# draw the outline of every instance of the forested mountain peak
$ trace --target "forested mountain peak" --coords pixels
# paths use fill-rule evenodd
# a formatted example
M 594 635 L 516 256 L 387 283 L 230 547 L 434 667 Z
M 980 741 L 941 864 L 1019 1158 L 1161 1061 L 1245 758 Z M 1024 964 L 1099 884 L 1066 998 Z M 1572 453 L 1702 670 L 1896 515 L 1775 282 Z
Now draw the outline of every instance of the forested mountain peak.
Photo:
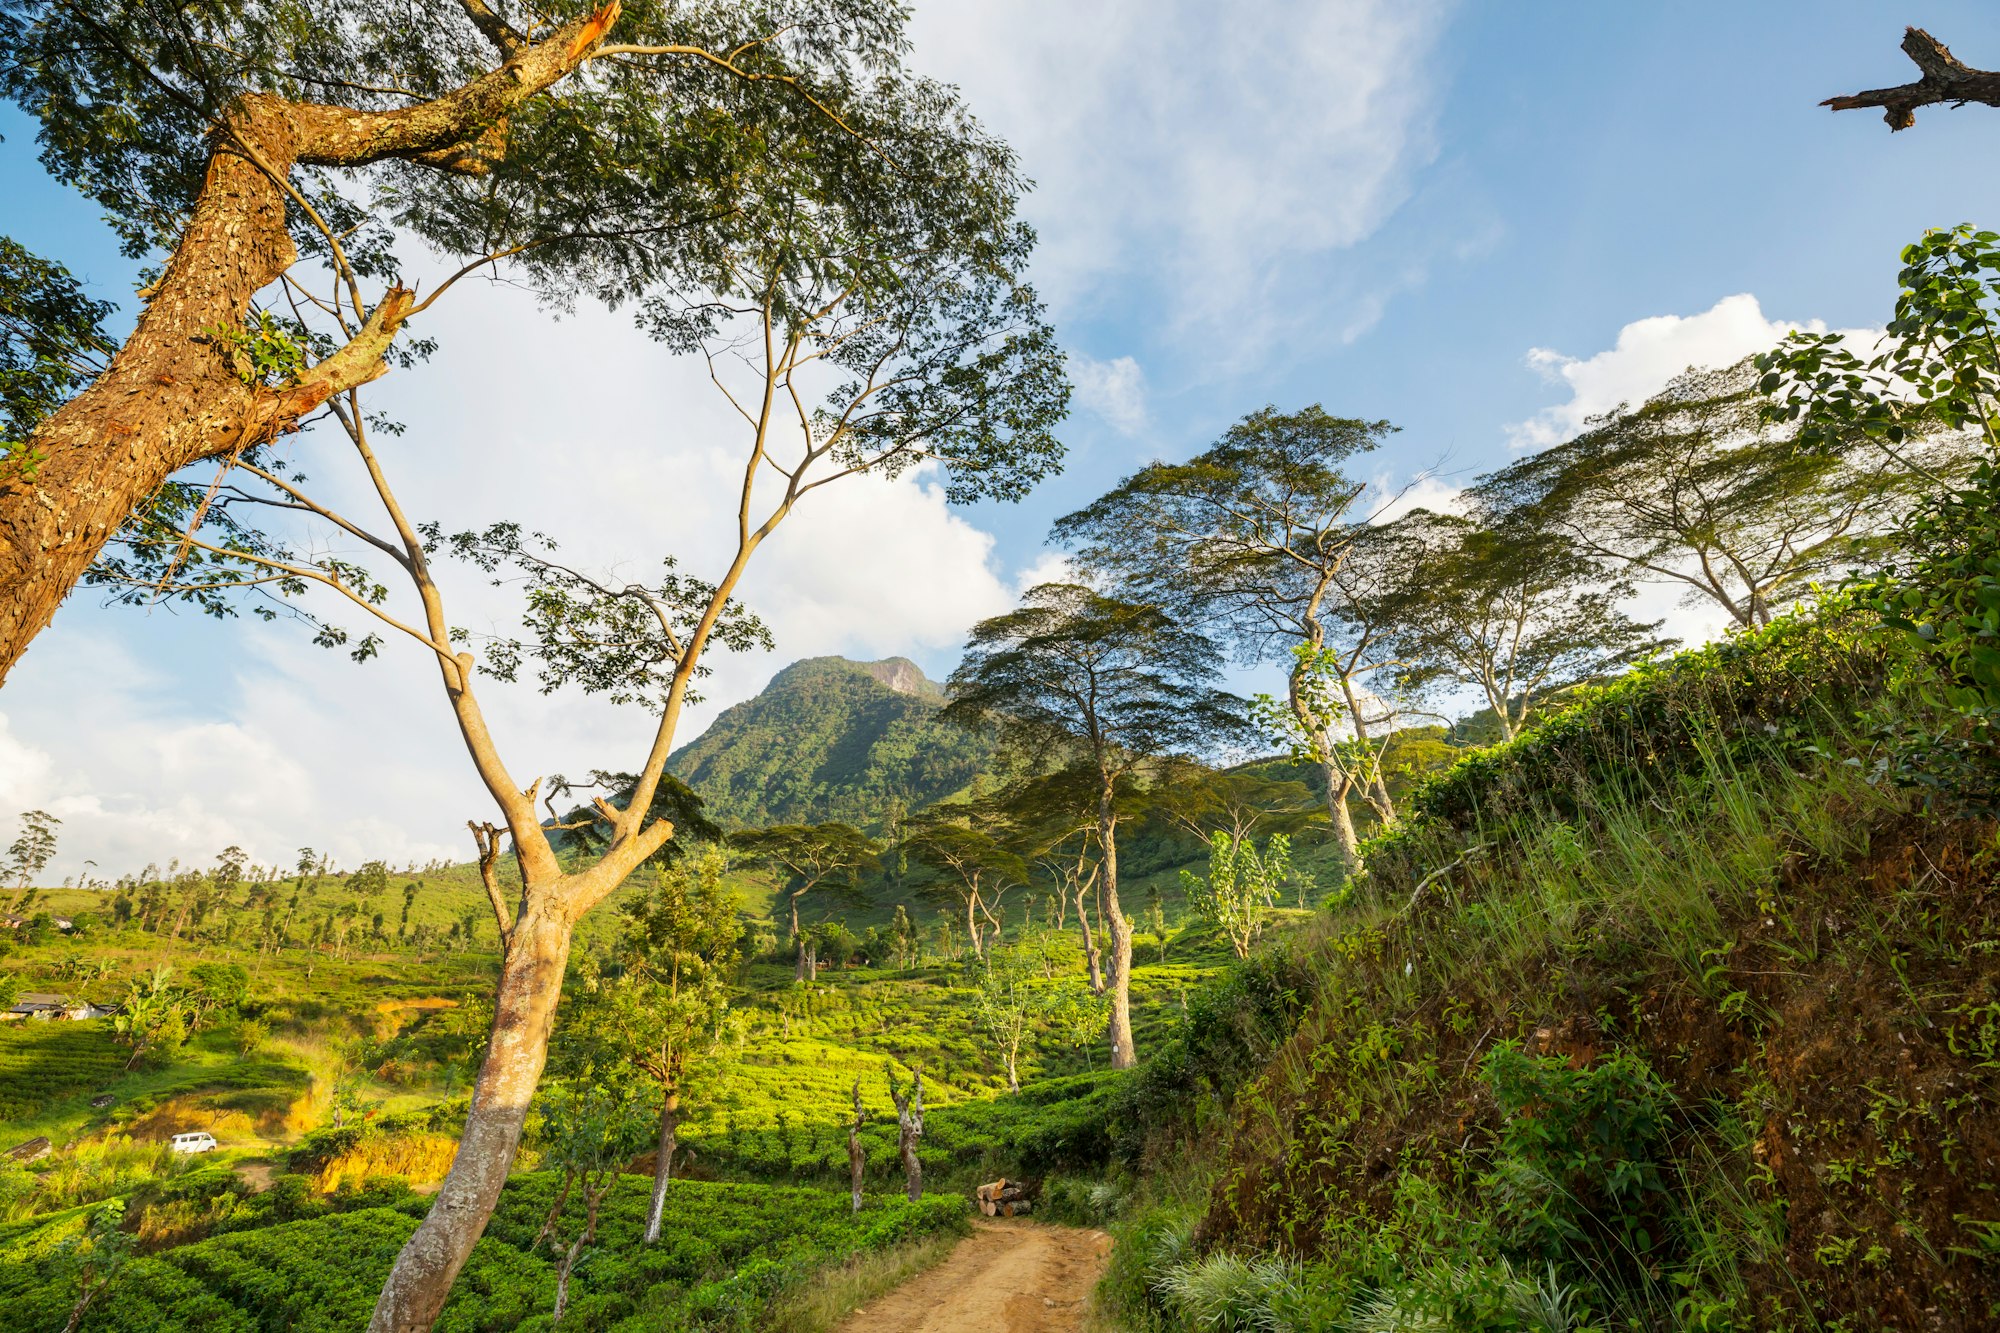
M 797 687 L 800 683 L 824 676 L 863 674 L 896 693 L 942 699 L 944 687 L 928 678 L 920 667 L 908 658 L 897 656 L 873 662 L 857 662 L 839 655 L 802 659 L 784 668 L 773 677 L 765 692 Z
M 757 697 L 723 711 L 703 735 L 674 753 L 668 767 L 702 796 L 711 815 L 726 826 L 838 820 L 879 829 L 896 809 L 915 810 L 965 788 L 986 766 L 990 751 L 984 743 L 937 718 L 945 693 L 914 662 L 899 656 L 868 664 L 833 656 L 803 659 L 780 670 Z

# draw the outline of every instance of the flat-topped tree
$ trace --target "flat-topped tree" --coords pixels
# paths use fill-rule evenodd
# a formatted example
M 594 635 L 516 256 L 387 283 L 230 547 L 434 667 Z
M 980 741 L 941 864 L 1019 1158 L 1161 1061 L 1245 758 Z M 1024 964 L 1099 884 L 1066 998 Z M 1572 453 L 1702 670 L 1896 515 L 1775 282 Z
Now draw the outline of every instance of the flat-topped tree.
M 1051 583 L 1029 590 L 1018 609 L 974 626 L 964 660 L 952 674 L 945 716 L 971 729 L 993 729 L 1004 748 L 1034 768 L 1051 769 L 1081 763 L 1094 772 L 1100 873 L 1111 943 L 1107 983 L 1112 1000 L 1108 1037 L 1114 1069 L 1135 1063 L 1129 1005 L 1133 929 L 1119 902 L 1117 848 L 1121 786 L 1150 763 L 1170 754 L 1206 748 L 1244 734 L 1242 702 L 1214 688 L 1219 672 L 1218 654 L 1212 641 L 1156 608 L 1109 597 L 1079 585 Z
M 850 825 L 838 821 L 814 825 L 781 825 L 737 833 L 729 840 L 752 861 L 783 872 L 786 879 L 779 892 L 785 896 L 790 920 L 790 937 L 797 949 L 797 979 L 809 981 L 808 941 L 800 926 L 801 901 L 815 894 L 857 907 L 867 902 L 860 885 L 860 873 L 880 867 L 880 848 L 872 838 Z
M 905 11 L 868 0 L 563 0 L 528 8 L 506 0 L 283 0 L 261 5 L 80 5 L 21 0 L 0 16 L 0 93 L 41 124 L 42 165 L 98 202 L 128 254 L 154 271 L 132 333 L 113 346 L 96 307 L 75 298 L 58 272 L 29 273 L 0 255 L 0 282 L 39 296 L 31 311 L 66 371 L 40 379 L 35 425 L 0 451 L 0 680 L 120 527 L 138 515 L 187 524 L 207 485 L 180 473 L 208 461 L 227 469 L 247 452 L 324 418 L 327 403 L 428 351 L 408 330 L 460 276 L 503 275 L 566 307 L 582 295 L 615 305 L 657 290 L 709 285 L 732 253 L 719 234 L 769 197 L 773 172 L 809 174 L 820 197 L 847 216 L 875 221 L 945 201 L 936 159 L 886 148 L 869 122 L 876 99 L 927 101 L 941 123 L 961 114 L 950 96 L 903 71 Z M 441 260 L 446 277 L 421 295 L 409 285 L 411 268 Z
M 116 559 L 97 573 L 139 603 L 167 594 L 216 609 L 244 592 L 282 599 L 308 594 L 374 622 L 361 638 L 319 619 L 319 639 L 367 658 L 413 640 L 435 667 L 469 757 L 497 811 L 522 882 L 516 897 L 491 895 L 504 946 L 493 1029 L 456 1159 L 434 1206 L 398 1257 L 373 1320 L 378 1333 L 429 1328 L 500 1194 L 543 1063 L 576 921 L 664 847 L 676 830 L 651 814 L 681 717 L 713 646 L 739 650 L 769 643 L 762 626 L 733 597 L 755 552 L 809 494 L 848 477 L 934 465 L 951 500 L 1015 499 L 1058 464 L 1053 428 L 1067 406 L 1061 359 L 1033 292 L 1018 280 L 1032 237 L 1013 215 L 1021 186 L 1009 151 L 981 131 L 948 90 L 884 72 L 842 117 L 866 150 L 847 154 L 833 183 L 814 128 L 764 127 L 750 190 L 705 231 L 707 266 L 696 280 L 650 294 L 641 305 L 644 325 L 676 351 L 700 354 L 741 420 L 740 480 L 729 508 L 734 547 L 709 579 L 683 574 L 669 558 L 650 582 L 605 576 L 564 558 L 551 540 L 512 520 L 454 534 L 407 516 L 357 389 L 329 405 L 384 521 L 375 529 L 309 491 L 269 445 L 245 451 L 207 504 L 202 529 L 128 528 Z M 523 784 L 503 757 L 479 698 L 480 670 L 506 680 L 531 673 L 545 691 L 571 685 L 658 713 L 626 804 L 591 803 L 608 836 L 600 852 L 563 864 L 535 801 L 540 780 Z M 525 596 L 519 627 L 476 637 L 453 626 L 437 562 L 456 557 Z M 281 544 L 238 518 L 273 507 L 378 560 L 406 590 L 401 597 L 359 561 Z
M 1616 576 L 1679 588 L 1691 604 L 1714 604 L 1744 628 L 1766 625 L 1779 611 L 1849 572 L 1877 568 L 1897 551 L 1906 519 L 1931 495 L 1967 474 L 1971 462 L 1963 435 L 1949 430 L 1920 431 L 1913 412 L 1906 433 L 1893 444 L 1851 428 L 1802 448 L 1790 423 L 1768 421 L 1756 367 L 1748 359 L 1723 369 L 1688 369 L 1637 408 L 1625 406 L 1590 419 L 1584 432 L 1479 479 L 1472 494 L 1491 520 L 1540 531 L 1554 550 L 1577 549 L 1606 565 Z
M 1396 665 L 1378 592 L 1395 561 L 1382 547 L 1378 519 L 1401 495 L 1349 470 L 1395 432 L 1391 423 L 1335 417 L 1315 405 L 1288 414 L 1267 407 L 1238 421 L 1210 449 L 1182 463 L 1151 462 L 1090 505 L 1057 521 L 1051 537 L 1073 548 L 1080 567 L 1112 579 L 1123 597 L 1191 611 L 1203 628 L 1228 642 L 1244 663 L 1279 662 L 1289 667 L 1282 728 L 1304 758 L 1324 771 L 1333 830 L 1350 871 L 1360 869 L 1360 842 L 1347 805 L 1357 795 L 1386 823 L 1396 813 L 1378 764 L 1380 741 L 1394 725 L 1394 711 L 1367 683 Z
M 1419 689 L 1442 681 L 1476 690 L 1494 712 L 1504 739 L 1514 738 L 1550 696 L 1581 683 L 1612 675 L 1674 642 L 1657 636 L 1661 622 L 1639 623 L 1620 608 L 1633 592 L 1630 583 L 1607 577 L 1602 567 L 1574 544 L 1537 527 L 1492 515 L 1470 518 L 1416 510 L 1398 524 L 1414 539 L 1414 554 L 1404 571 L 1396 625 L 1397 640 L 1413 664 L 1402 672 L 1408 686 Z
M 964 914 L 970 947 L 976 958 L 985 959 L 988 926 L 997 939 L 1002 924 L 997 911 L 1005 892 L 1028 881 L 1028 865 L 1021 855 L 994 833 L 994 810 L 953 804 L 934 807 L 910 819 L 904 847 L 910 857 L 935 872 L 916 891 L 924 897 L 956 905 Z

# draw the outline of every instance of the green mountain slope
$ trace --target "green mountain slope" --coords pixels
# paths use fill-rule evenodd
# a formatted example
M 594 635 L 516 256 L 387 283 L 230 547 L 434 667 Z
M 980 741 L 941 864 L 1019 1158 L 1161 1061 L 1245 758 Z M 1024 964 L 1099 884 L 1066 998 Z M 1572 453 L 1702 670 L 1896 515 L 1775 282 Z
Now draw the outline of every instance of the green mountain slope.
M 836 820 L 879 829 L 897 800 L 911 810 L 963 789 L 985 769 L 991 753 L 986 744 L 938 720 L 944 691 L 907 658 L 860 664 L 837 656 L 801 660 L 779 672 L 759 696 L 722 713 L 705 733 L 672 755 L 668 768 L 703 796 L 710 816 L 727 827 Z

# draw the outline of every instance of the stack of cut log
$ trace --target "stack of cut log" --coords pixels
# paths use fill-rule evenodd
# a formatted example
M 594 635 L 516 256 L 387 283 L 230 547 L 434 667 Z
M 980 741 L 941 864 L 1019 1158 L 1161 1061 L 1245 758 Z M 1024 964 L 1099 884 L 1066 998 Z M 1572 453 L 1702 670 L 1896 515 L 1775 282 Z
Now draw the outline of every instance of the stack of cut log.
M 1025 1196 L 1024 1185 L 1002 1178 L 993 1182 L 977 1186 L 976 1196 L 981 1212 L 986 1216 L 1010 1217 L 1030 1213 L 1032 1204 Z

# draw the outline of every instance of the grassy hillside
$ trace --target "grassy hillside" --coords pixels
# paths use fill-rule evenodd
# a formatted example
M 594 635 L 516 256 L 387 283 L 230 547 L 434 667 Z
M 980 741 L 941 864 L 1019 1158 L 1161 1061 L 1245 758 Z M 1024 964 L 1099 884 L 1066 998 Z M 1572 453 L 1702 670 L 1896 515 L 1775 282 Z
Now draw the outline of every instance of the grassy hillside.
M 1187 1328 L 1990 1328 L 2000 1317 L 2000 961 L 1994 957 L 1996 857 L 1994 823 L 1961 810 L 1950 791 L 1899 786 L 1888 779 L 1896 736 L 1952 726 L 1928 706 L 1921 667 L 1842 627 L 1797 623 L 1700 651 L 1620 682 L 1514 744 L 1474 756 L 1426 789 L 1407 828 L 1373 845 L 1367 891 L 1301 949 L 1260 963 L 1297 1000 L 1257 1004 L 1253 987 L 1223 997 L 1190 1064 L 1142 1072 L 1117 1115 L 1146 1121 L 1151 1171 L 1128 1218 L 1111 1294 L 1133 1325 Z M 1221 1092 L 1227 1112 L 1175 1113 L 1192 1076 Z
M 704 798 L 707 813 L 727 828 L 835 820 L 880 830 L 897 803 L 912 811 L 964 789 L 981 773 L 991 757 L 984 743 L 936 720 L 943 691 L 904 658 L 863 664 L 830 657 L 802 660 L 779 672 L 760 695 L 721 714 L 700 737 L 673 753 L 668 767 Z

